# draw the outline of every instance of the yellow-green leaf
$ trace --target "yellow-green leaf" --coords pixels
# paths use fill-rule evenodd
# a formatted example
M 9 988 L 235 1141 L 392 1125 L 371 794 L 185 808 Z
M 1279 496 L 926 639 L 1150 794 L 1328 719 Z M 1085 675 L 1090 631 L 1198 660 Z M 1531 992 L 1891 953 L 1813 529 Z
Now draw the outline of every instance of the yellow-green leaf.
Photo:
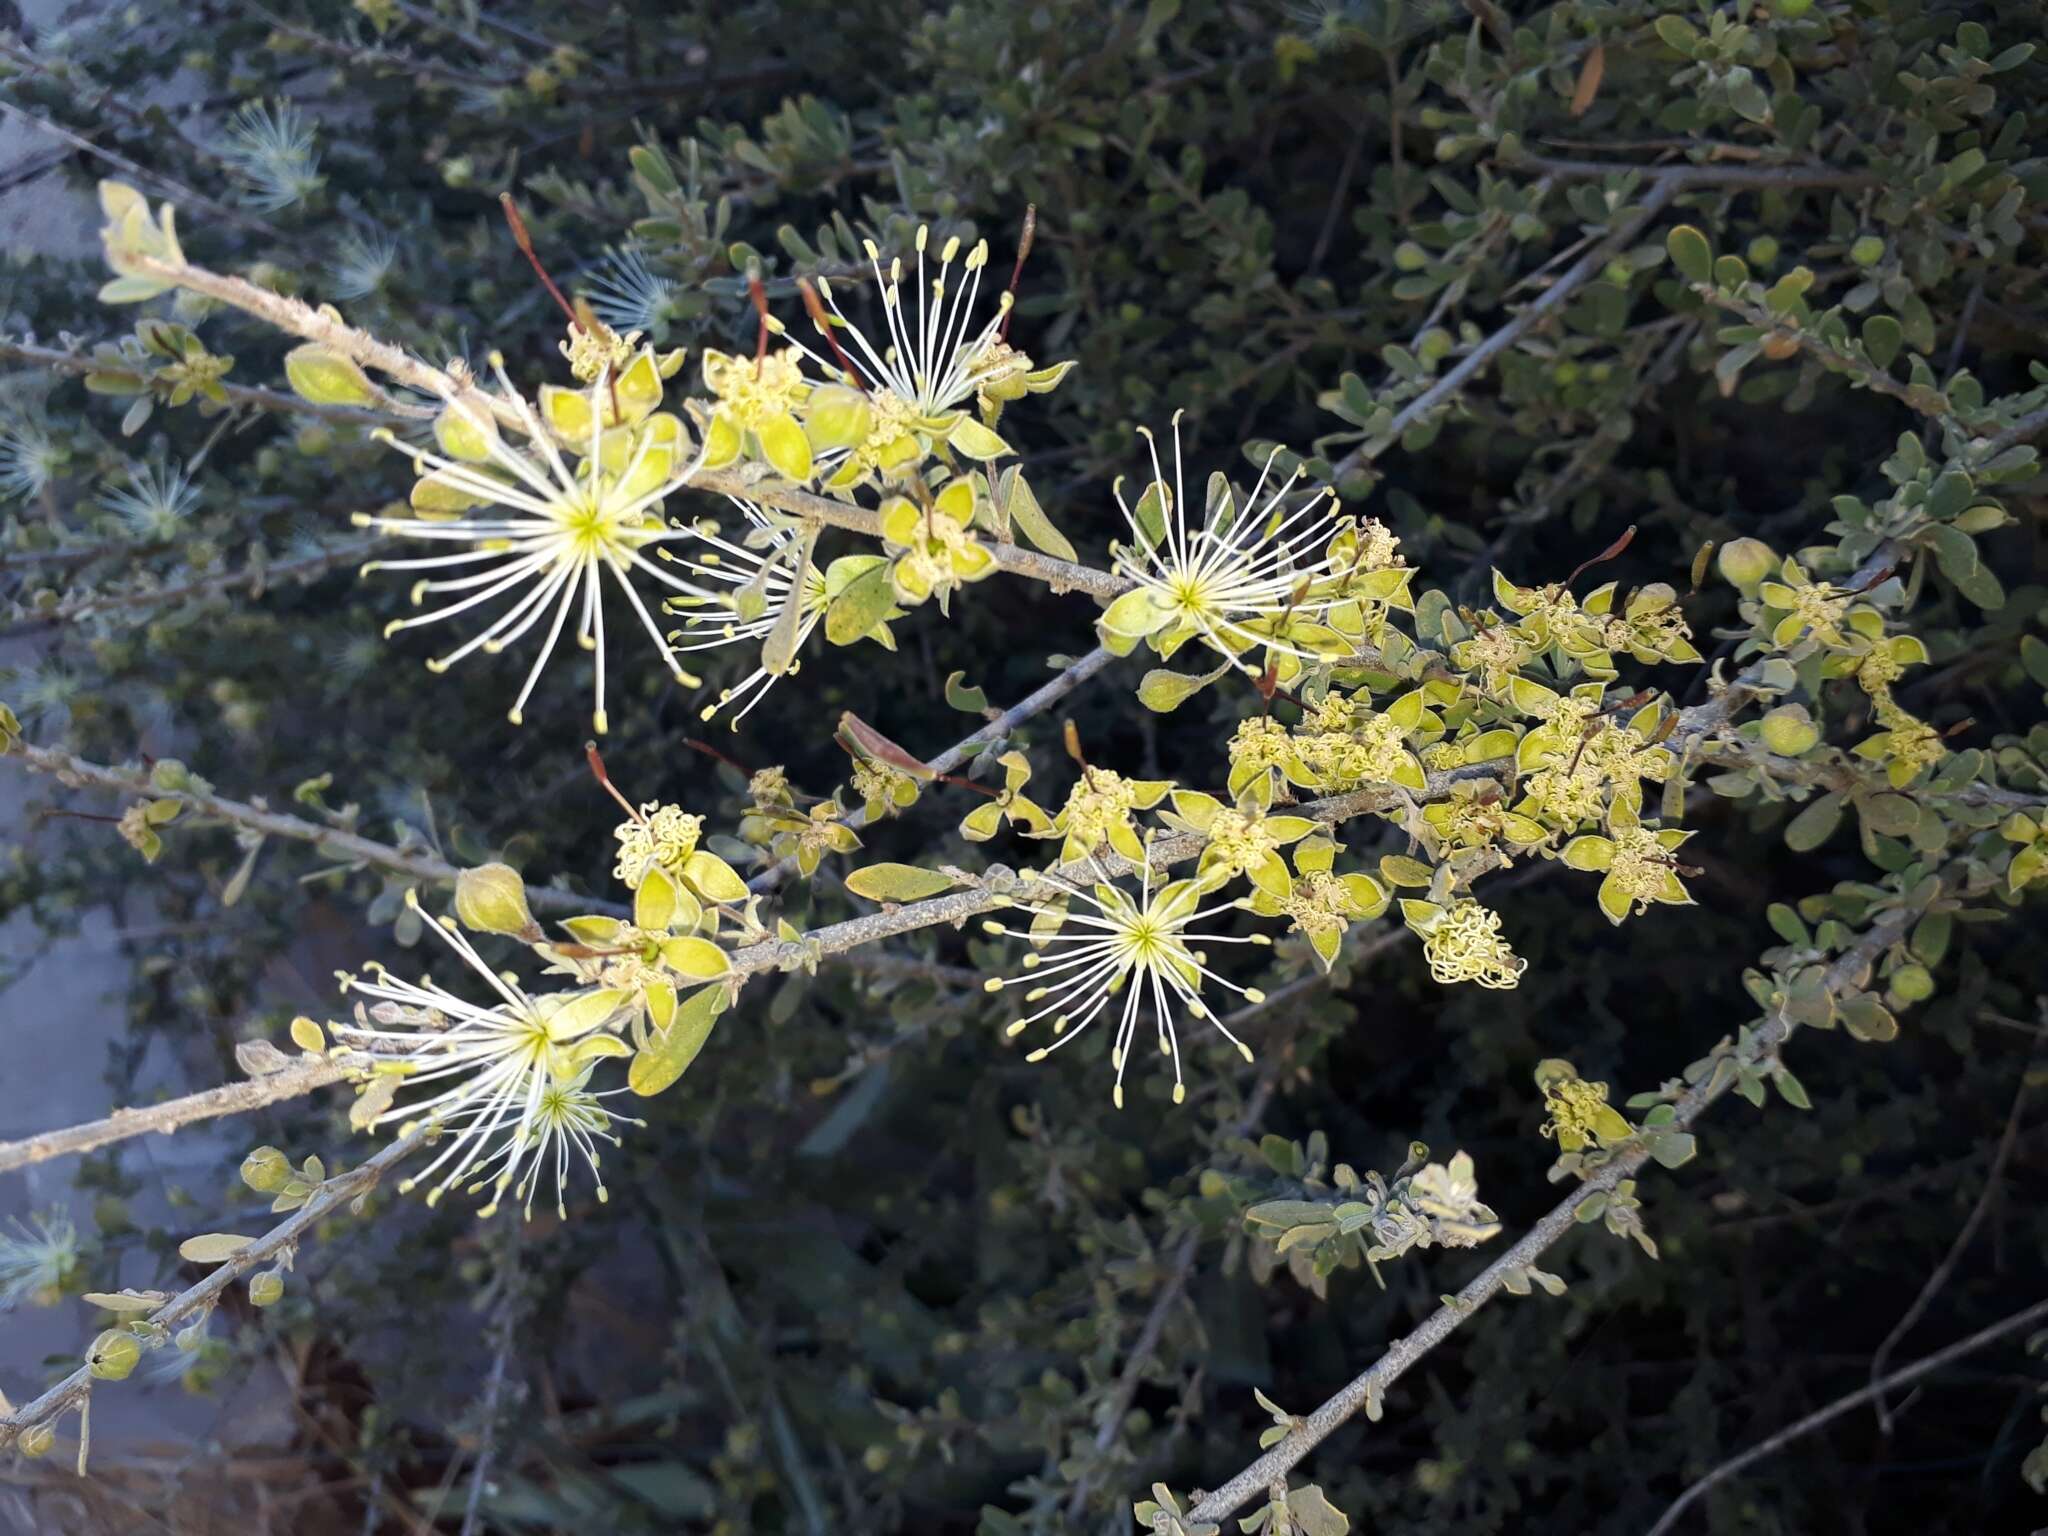
M 366 407 L 374 403 L 378 392 L 360 366 L 343 354 L 315 344 L 307 344 L 293 349 L 284 360 L 287 379 L 296 393 L 314 404 Z
M 957 883 L 953 877 L 939 872 L 899 863 L 879 863 L 849 873 L 845 880 L 846 888 L 854 894 L 873 901 L 898 903 L 925 899 L 950 889 Z
M 639 1096 L 654 1096 L 669 1087 L 688 1069 L 702 1049 L 726 1001 L 724 985 L 716 984 L 697 990 L 681 1001 L 668 1030 L 652 1038 L 647 1047 L 636 1054 L 628 1070 L 628 1086 Z
M 179 1248 L 179 1256 L 186 1261 L 201 1264 L 219 1264 L 227 1261 L 253 1242 L 252 1238 L 233 1234 L 210 1233 L 195 1236 L 184 1241 Z

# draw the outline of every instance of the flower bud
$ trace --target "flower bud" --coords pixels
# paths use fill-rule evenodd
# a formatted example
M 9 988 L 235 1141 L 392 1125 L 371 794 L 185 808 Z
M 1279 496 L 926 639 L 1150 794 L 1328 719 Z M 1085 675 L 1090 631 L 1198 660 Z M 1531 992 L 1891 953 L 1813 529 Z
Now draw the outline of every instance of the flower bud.
M 350 357 L 316 344 L 308 344 L 296 348 L 286 356 L 284 363 L 287 379 L 296 393 L 314 404 L 365 407 L 375 403 L 377 391 L 361 368 Z
M 1777 555 L 1768 545 L 1757 539 L 1744 537 L 1734 540 L 1722 546 L 1717 557 L 1718 568 L 1724 577 L 1744 592 L 1750 592 L 1769 576 L 1779 563 Z
M 457 880 L 454 905 L 457 918 L 470 930 L 518 937 L 527 942 L 537 941 L 542 935 L 528 908 L 522 880 L 514 870 L 503 863 L 492 863 L 462 871 Z
M 242 1179 L 251 1189 L 260 1193 L 274 1194 L 280 1190 L 291 1175 L 291 1168 L 288 1160 L 281 1150 L 267 1145 L 253 1150 L 242 1162 L 240 1170 Z
M 87 1360 L 90 1376 L 99 1379 L 117 1381 L 127 1378 L 140 1360 L 141 1344 L 133 1334 L 120 1330 L 107 1330 L 97 1337 L 88 1351 Z
M 38 1458 L 48 1453 L 54 1444 L 55 1432 L 53 1424 L 46 1422 L 33 1426 L 22 1432 L 17 1443 L 23 1456 L 31 1459 Z
M 1896 970 L 1889 979 L 1890 992 L 1903 1002 L 1914 1003 L 1926 1000 L 1934 991 L 1933 977 L 1926 967 L 1916 963 L 1909 963 Z
M 1820 733 L 1804 706 L 1794 704 L 1780 706 L 1769 711 L 1761 721 L 1761 734 L 1764 745 L 1774 754 L 1797 758 L 1818 744 Z
M 248 1296 L 252 1305 L 259 1308 L 265 1308 L 273 1305 L 282 1298 L 284 1291 L 283 1278 L 278 1272 L 267 1270 L 254 1275 L 248 1280 Z
M 805 417 L 805 432 L 813 449 L 823 452 L 855 448 L 865 441 L 873 427 L 873 409 L 867 398 L 857 390 L 841 385 L 821 385 L 812 391 Z

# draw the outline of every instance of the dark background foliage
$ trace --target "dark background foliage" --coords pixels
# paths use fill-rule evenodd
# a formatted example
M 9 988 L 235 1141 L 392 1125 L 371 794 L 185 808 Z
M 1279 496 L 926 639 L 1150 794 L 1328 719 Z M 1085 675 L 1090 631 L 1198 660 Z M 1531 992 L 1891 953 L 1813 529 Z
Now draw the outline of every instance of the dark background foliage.
M 1706 539 L 1824 543 L 1832 496 L 1872 493 L 1910 410 L 1792 359 L 1717 387 L 1715 321 L 1670 303 L 1661 229 L 1682 216 L 1768 273 L 1807 263 L 1834 303 L 1862 277 L 1847 241 L 1875 233 L 1918 351 L 1999 391 L 2024 389 L 2044 331 L 2040 57 L 1995 76 L 1996 104 L 1944 118 L 1900 74 L 1939 75 L 1965 21 L 2001 48 L 2040 36 L 2039 6 L 1871 0 L 1738 7 L 1820 120 L 1800 138 L 1737 114 L 1653 29 L 1666 4 L 1004 4 L 509 5 L 184 2 L 45 36 L 0 92 L 105 150 L 243 212 L 237 221 L 177 197 L 193 257 L 326 299 L 345 239 L 389 237 L 396 260 L 348 318 L 432 359 L 501 349 L 523 384 L 554 376 L 558 320 L 502 228 L 495 196 L 511 186 L 565 287 L 634 235 L 676 293 L 666 344 L 750 350 L 749 260 L 793 319 L 792 275 L 841 268 L 817 234 L 837 220 L 898 248 L 917 221 L 989 238 L 1003 268 L 1027 203 L 1040 217 L 1014 339 L 1079 370 L 1003 420 L 1054 520 L 1095 556 L 1119 526 L 1108 484 L 1143 463 L 1132 429 L 1181 409 L 1195 462 L 1241 472 L 1248 441 L 1284 442 L 1398 532 L 1427 583 L 1478 600 L 1491 562 L 1521 582 L 1556 579 L 1636 525 L 1620 577 L 1677 581 Z M 1205 1170 L 1288 1192 L 1251 1143 L 1322 1133 L 1334 1158 L 1391 1170 L 1412 1138 L 1471 1153 L 1510 1237 L 1555 1202 L 1532 1067 L 1560 1055 L 1625 1093 L 1655 1086 L 1753 1014 L 1740 975 L 1772 941 L 1762 910 L 1872 875 L 1851 834 L 1796 854 L 1782 840 L 1790 810 L 1694 796 L 1698 904 L 1609 928 L 1584 882 L 1558 871 L 1498 899 L 1530 973 L 1513 994 L 1439 988 L 1400 943 L 1301 991 L 1254 1026 L 1255 1067 L 1202 1041 L 1183 1109 L 1149 1078 L 1113 1113 L 1097 1059 L 1023 1066 L 968 978 L 1004 963 L 976 933 L 925 932 L 902 949 L 941 970 L 832 968 L 759 983 L 610 1165 L 612 1198 L 523 1232 L 386 1196 L 308 1248 L 283 1306 L 231 1318 L 205 1371 L 222 1387 L 283 1340 L 297 1364 L 303 1531 L 364 1529 L 366 1488 L 455 1528 L 501 1324 L 512 1315 L 488 1529 L 991 1532 L 1121 1529 L 1146 1485 L 1214 1486 L 1250 1459 L 1267 1420 L 1250 1390 L 1305 1413 L 1487 1261 L 1486 1249 L 1338 1273 L 1323 1296 L 1253 1271 L 1235 1207 Z M 1723 1106 L 1693 1164 L 1642 1185 L 1660 1263 L 1591 1225 L 1551 1255 L 1570 1291 L 1493 1304 L 1304 1468 L 1361 1530 L 1642 1532 L 1693 1475 L 1864 1380 L 1871 1354 L 1951 1246 L 2011 1114 L 2019 1126 L 1988 1220 L 1898 1357 L 1907 1360 L 2041 1297 L 2042 1110 L 2017 1098 L 2041 1038 L 2038 904 L 2009 923 L 1964 928 L 1896 1043 L 1802 1036 L 1791 1054 L 1814 1108 Z M 280 804 L 316 775 L 369 837 L 404 835 L 601 894 L 616 816 L 582 768 L 583 682 L 558 669 L 516 732 L 502 719 L 514 658 L 427 676 L 419 643 L 376 638 L 402 591 L 353 578 L 349 515 L 405 494 L 407 464 L 351 428 L 258 413 L 210 443 L 199 505 L 165 540 L 141 539 L 94 502 L 153 436 L 189 460 L 219 425 L 166 405 L 124 440 L 121 401 L 23 365 L 7 398 L 72 450 L 56 479 L 0 523 L 18 669 L 3 689 L 37 738 L 104 763 L 175 752 L 229 795 Z M 7 858 L 0 901 L 54 930 L 145 914 L 114 1101 L 154 1043 L 199 1086 L 234 1076 L 232 1044 L 331 1005 L 327 971 L 399 951 L 394 884 L 274 845 L 239 903 L 221 901 L 242 854 L 224 831 L 179 836 L 147 871 L 103 823 L 47 821 Z M 953 671 L 1008 703 L 1093 642 L 1089 602 L 1000 578 L 899 624 L 900 651 L 820 649 L 733 735 L 647 665 L 623 669 L 606 759 L 635 799 L 672 798 L 730 827 L 743 785 L 689 738 L 823 792 L 845 775 L 830 726 L 846 708 L 927 753 L 973 728 L 942 694 Z M 1690 1527 L 1730 1532 L 2022 1531 L 2048 1520 L 2018 1467 L 2037 1440 L 2042 1361 L 2010 1343 L 1932 1378 L 1887 1438 L 1864 1410 L 1733 1482 Z M 1340 378 L 1394 379 L 1382 352 L 1440 324 L 1460 350 L 1501 325 L 1603 233 L 1623 168 L 1709 158 L 1799 160 L 1869 175 L 1869 186 L 1700 189 L 1411 439 L 1363 465 L 1343 459 Z M 2015 648 L 2042 602 L 2038 480 L 2007 489 L 2020 523 L 1983 541 L 2009 601 L 1986 613 L 1934 577 L 1914 625 L 1936 653 L 1908 700 L 1978 745 L 2039 718 Z M 1137 709 L 1133 661 L 1065 705 L 1092 761 L 1209 784 L 1252 691 L 1226 683 L 1170 717 Z M 216 151 L 235 105 L 282 93 L 317 127 L 325 188 L 294 207 L 252 210 Z M 6 270 L 0 324 L 13 340 L 115 339 L 134 316 L 95 304 L 99 262 L 39 255 Z M 331 1103 L 251 1116 L 187 1225 L 251 1219 L 232 1162 L 259 1141 L 351 1162 L 367 1152 Z M 178 1232 L 120 1220 L 147 1174 L 123 1151 L 83 1162 L 114 1255 L 170 1278 Z M 1885 189 L 2004 131 L 2000 173 L 2022 192 L 2012 239 L 1986 228 L 1987 191 L 1887 199 Z M 867 839 L 873 858 L 957 860 L 965 794 L 941 791 Z M 238 383 L 281 384 L 282 340 L 228 311 L 193 322 Z M 152 588 L 339 551 L 321 579 L 181 598 Z M 640 143 L 695 171 L 701 197 L 652 197 L 627 156 Z M 849 910 L 832 867 L 784 909 L 799 926 Z M 1021 733 L 1041 776 L 1063 785 L 1058 716 Z M 42 589 L 108 601 L 73 623 L 38 617 Z M 1695 600 L 1696 634 L 1734 617 L 1720 586 Z M 1583 116 L 1569 109 L 1597 41 L 1604 75 Z M 89 184 L 107 165 L 79 152 L 45 173 Z M 1543 170 L 1531 155 L 1608 162 L 1614 175 Z M 93 546 L 75 565 L 19 557 Z

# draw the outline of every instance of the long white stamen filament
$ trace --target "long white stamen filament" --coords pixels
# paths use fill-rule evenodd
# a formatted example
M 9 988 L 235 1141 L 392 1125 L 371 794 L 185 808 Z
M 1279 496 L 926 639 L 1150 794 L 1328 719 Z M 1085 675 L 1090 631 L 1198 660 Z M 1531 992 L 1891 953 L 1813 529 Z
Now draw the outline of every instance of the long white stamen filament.
M 1264 994 L 1223 978 L 1207 966 L 1198 946 L 1210 944 L 1267 944 L 1266 936 L 1195 931 L 1193 924 L 1242 907 L 1234 900 L 1203 906 L 1196 888 L 1181 880 L 1154 890 L 1149 860 L 1142 867 L 1138 894 L 1105 883 L 1090 889 L 1054 877 L 1046 881 L 1061 893 L 1057 899 L 1020 902 L 1020 909 L 1042 920 L 1057 917 L 1060 927 L 1051 931 L 1012 927 L 990 919 L 983 927 L 990 933 L 1027 940 L 1033 947 L 1019 976 L 992 979 L 987 985 L 993 992 L 1026 985 L 1026 1012 L 1006 1027 L 1013 1036 L 1049 1018 L 1056 1038 L 1031 1052 L 1027 1060 L 1040 1061 L 1086 1031 L 1119 992 L 1124 994 L 1111 1044 L 1115 1081 L 1113 1097 L 1118 1106 L 1141 1011 L 1149 1001 L 1157 1041 L 1175 1068 L 1175 1103 L 1185 1096 L 1177 1028 L 1179 1014 L 1216 1021 L 1199 996 L 1204 981 L 1212 981 L 1229 992 L 1255 1001 Z M 1246 1055 L 1244 1043 L 1227 1029 L 1221 1032 Z
M 418 583 L 414 599 L 443 599 L 428 610 L 387 626 L 387 635 L 455 618 L 490 603 L 511 599 L 481 631 L 428 665 L 440 672 L 480 650 L 493 655 L 526 635 L 545 614 L 552 614 L 544 642 L 509 714 L 517 724 L 575 609 L 577 643 L 593 653 L 593 725 L 603 732 L 608 671 L 602 589 L 607 568 L 674 679 L 693 685 L 634 582 L 643 575 L 673 591 L 695 594 L 700 590 L 645 558 L 648 547 L 694 540 L 694 529 L 657 524 L 650 510 L 692 478 L 704 460 L 701 446 L 685 467 L 674 460 L 689 449 L 683 435 L 661 436 L 655 424 L 618 423 L 607 429 L 611 376 L 607 370 L 584 395 L 589 415 L 588 433 L 580 433 L 573 465 L 531 403 L 514 389 L 499 357 L 492 370 L 533 447 L 514 447 L 487 413 L 457 395 L 446 404 L 481 446 L 479 464 L 392 440 L 435 485 L 483 504 L 448 518 L 371 516 L 357 519 L 362 525 L 407 538 L 473 546 L 458 553 L 367 564 L 364 570 L 450 571 Z M 628 462 L 615 473 L 603 463 L 607 430 L 633 432 Z

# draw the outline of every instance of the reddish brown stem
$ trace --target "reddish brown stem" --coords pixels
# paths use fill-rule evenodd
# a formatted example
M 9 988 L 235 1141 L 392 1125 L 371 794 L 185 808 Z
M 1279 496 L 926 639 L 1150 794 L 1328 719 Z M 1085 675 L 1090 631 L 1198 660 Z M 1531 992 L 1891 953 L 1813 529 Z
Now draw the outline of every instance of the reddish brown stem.
M 567 317 L 571 329 L 580 332 L 584 329 L 578 320 L 577 312 L 553 280 L 538 257 L 526 225 L 510 192 L 500 194 L 500 203 L 515 243 L 532 267 L 542 284 Z
M 769 345 L 769 310 L 765 287 L 757 271 L 749 274 L 748 285 L 749 298 L 757 314 L 758 327 L 755 363 L 757 381 L 760 377 Z
M 859 371 L 838 341 L 820 298 L 809 279 L 799 279 L 798 284 L 805 306 L 819 332 L 842 367 L 850 376 L 854 386 L 864 394 L 868 391 Z
M 998 340 L 1006 341 L 1010 325 L 1015 312 L 1015 302 L 1023 269 L 1035 239 L 1036 221 L 1035 205 L 1028 204 L 1021 231 L 1012 276 L 1007 290 L 1011 301 L 1006 309 L 998 331 Z

